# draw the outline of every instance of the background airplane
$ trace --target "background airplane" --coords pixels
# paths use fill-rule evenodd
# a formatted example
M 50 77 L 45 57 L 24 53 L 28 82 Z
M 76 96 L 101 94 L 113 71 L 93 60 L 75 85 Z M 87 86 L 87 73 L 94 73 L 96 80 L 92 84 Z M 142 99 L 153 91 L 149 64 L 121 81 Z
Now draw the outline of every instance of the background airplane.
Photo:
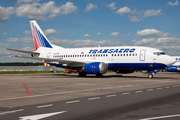
M 36 21 L 32 20 L 34 21 L 30 21 L 30 24 L 34 41 L 35 47 L 35 51 L 26 51 L 22 50 L 10 49 L 6 49 L 9 50 L 31 54 L 31 57 L 21 56 L 18 55 L 14 57 L 16 57 L 32 59 L 35 59 L 49 64 L 58 67 L 71 69 L 75 69 L 79 71 L 79 76 L 86 76 L 86 74 L 94 74 L 97 76 L 102 76 L 102 74 L 105 74 L 108 70 L 112 70 L 116 72 L 117 73 L 132 73 L 136 70 L 145 70 L 149 71 L 148 77 L 153 79 L 152 71 L 156 69 L 162 69 L 175 63 L 175 60 L 171 57 L 167 55 L 162 51 L 154 48 L 138 46 L 119 46 L 107 47 L 103 47 L 79 48 L 72 48 L 66 49 L 62 47 L 51 44 L 39 26 Z
M 167 67 L 166 68 L 165 70 L 168 72 L 175 72 L 180 73 L 180 56 L 172 56 L 176 61 L 177 62 L 172 65 Z

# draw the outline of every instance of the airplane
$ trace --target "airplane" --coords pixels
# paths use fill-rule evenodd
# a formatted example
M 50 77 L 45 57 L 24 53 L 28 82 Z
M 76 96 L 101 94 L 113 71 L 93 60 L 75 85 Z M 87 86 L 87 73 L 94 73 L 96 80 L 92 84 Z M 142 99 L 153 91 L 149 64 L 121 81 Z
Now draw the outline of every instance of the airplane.
M 165 71 L 170 72 L 175 72 L 180 73 L 180 56 L 172 56 L 172 59 L 173 57 L 176 61 L 177 62 L 172 65 L 165 68 Z
M 80 77 L 84 77 L 88 74 L 94 74 L 98 77 L 104 76 L 102 75 L 106 73 L 107 73 L 108 70 L 112 70 L 118 74 L 131 73 L 132 73 L 137 70 L 146 70 L 150 71 L 148 75 L 149 78 L 153 78 L 153 75 L 151 71 L 155 70 L 156 69 L 162 69 L 175 63 L 175 60 L 164 52 L 158 49 L 153 48 L 149 47 L 137 46 L 120 46 L 102 47 L 98 46 L 98 47 L 76 48 L 64 48 L 53 44 L 49 42 L 49 41 L 35 20 L 31 20 L 30 23 L 33 38 L 35 47 L 35 51 L 29 51 L 13 49 L 5 48 L 8 50 L 25 53 L 30 54 L 31 54 L 31 57 L 16 55 L 15 56 L 15 57 L 31 59 L 39 60 L 39 61 L 47 63 L 53 66 L 69 69 L 75 69 L 79 71 L 80 71 L 78 75 Z

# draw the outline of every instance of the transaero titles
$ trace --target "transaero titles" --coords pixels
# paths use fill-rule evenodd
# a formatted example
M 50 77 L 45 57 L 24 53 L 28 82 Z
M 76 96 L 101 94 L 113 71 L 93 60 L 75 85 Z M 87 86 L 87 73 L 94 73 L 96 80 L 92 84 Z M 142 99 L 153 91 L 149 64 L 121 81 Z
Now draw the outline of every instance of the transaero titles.
M 131 53 L 135 51 L 135 48 L 130 49 L 128 48 L 125 49 L 123 48 L 119 49 L 102 49 L 98 50 L 98 49 L 91 50 L 90 49 L 89 54 L 93 53 L 91 54 L 98 53 L 129 53 L 127 52 Z

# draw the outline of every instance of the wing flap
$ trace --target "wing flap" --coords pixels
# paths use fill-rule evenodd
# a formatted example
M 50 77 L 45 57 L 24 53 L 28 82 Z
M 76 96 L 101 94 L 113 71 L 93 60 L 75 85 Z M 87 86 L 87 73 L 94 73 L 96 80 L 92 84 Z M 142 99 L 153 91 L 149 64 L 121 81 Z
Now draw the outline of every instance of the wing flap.
M 6 48 L 6 50 L 9 50 L 19 52 L 30 54 L 41 54 L 38 52 L 32 51 L 28 51 L 22 50 L 12 49 Z

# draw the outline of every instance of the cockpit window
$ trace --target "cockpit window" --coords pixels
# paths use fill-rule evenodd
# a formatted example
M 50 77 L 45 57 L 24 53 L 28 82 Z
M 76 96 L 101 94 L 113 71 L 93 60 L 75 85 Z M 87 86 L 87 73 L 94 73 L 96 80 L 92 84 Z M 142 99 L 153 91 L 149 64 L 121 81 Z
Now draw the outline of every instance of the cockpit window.
M 157 56 L 162 55 L 166 55 L 166 53 L 164 52 L 153 52 L 154 55 L 159 55 Z

